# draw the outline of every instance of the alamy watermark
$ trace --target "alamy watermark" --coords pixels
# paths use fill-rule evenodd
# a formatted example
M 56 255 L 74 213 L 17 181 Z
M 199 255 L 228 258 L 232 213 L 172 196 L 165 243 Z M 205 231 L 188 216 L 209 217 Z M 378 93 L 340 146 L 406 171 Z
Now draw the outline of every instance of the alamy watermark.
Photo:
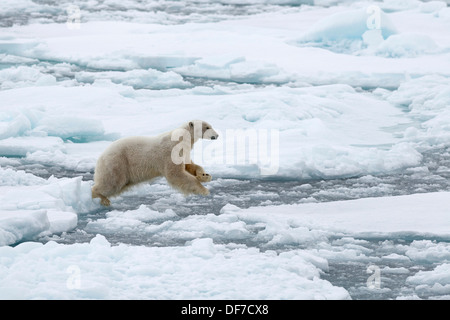
M 369 15 L 366 21 L 366 25 L 369 30 L 380 30 L 381 28 L 381 9 L 380 7 L 375 5 L 371 5 L 366 9 L 366 13 Z
M 67 289 L 71 290 L 80 289 L 81 287 L 81 270 L 79 266 L 77 265 L 71 265 L 66 269 L 66 273 L 69 275 L 66 281 L 66 285 Z
M 180 129 L 173 132 L 172 137 L 172 141 L 180 141 L 174 147 L 171 154 L 172 160 L 175 164 L 186 163 L 191 163 L 191 161 L 207 165 L 219 164 L 240 166 L 249 165 L 255 165 L 259 170 L 259 174 L 265 176 L 277 174 L 279 169 L 280 149 L 280 134 L 278 129 L 227 129 L 223 132 L 213 131 L 222 138 L 203 146 L 203 140 L 194 134 L 194 141 L 196 141 L 196 146 L 191 151 L 191 135 L 188 130 Z M 208 139 L 207 132 L 204 132 L 203 138 Z
M 366 282 L 367 288 L 372 289 L 380 289 L 381 287 L 381 270 L 379 266 L 373 265 L 369 265 L 367 269 L 366 270 L 367 273 L 371 274 L 368 278 Z
M 66 10 L 68 16 L 66 21 L 66 25 L 68 29 L 73 30 L 80 29 L 81 27 L 81 11 L 79 7 L 75 5 L 69 5 L 66 9 Z

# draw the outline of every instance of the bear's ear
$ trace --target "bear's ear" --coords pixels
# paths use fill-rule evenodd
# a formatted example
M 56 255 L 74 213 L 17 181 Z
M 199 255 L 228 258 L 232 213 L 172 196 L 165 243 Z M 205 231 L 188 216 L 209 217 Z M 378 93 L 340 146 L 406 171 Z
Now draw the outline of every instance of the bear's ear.
M 194 125 L 192 121 L 190 123 L 189 121 L 189 125 L 192 129 L 194 126 Z

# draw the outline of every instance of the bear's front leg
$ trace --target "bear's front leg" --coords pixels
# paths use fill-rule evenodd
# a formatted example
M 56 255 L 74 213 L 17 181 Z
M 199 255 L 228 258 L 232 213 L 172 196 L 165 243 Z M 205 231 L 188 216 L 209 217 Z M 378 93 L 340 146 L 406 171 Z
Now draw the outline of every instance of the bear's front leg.
M 196 177 L 199 182 L 209 182 L 212 180 L 212 176 L 204 171 L 204 169 L 200 166 L 193 163 L 189 164 L 185 164 L 185 170 L 191 174 Z
M 190 172 L 186 171 L 184 166 L 178 165 L 169 165 L 166 171 L 165 176 L 169 184 L 173 187 L 181 191 L 184 195 L 192 194 L 209 195 L 209 190 L 204 187 L 199 181 L 196 176 L 193 176 Z

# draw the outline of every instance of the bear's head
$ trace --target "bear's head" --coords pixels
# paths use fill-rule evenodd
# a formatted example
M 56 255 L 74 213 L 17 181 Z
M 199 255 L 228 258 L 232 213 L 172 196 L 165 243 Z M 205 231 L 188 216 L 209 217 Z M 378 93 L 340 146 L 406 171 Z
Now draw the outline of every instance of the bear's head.
M 199 139 L 203 139 L 214 140 L 218 139 L 218 133 L 214 130 L 210 124 L 204 121 L 200 120 L 191 120 L 187 125 L 189 131 L 195 142 Z

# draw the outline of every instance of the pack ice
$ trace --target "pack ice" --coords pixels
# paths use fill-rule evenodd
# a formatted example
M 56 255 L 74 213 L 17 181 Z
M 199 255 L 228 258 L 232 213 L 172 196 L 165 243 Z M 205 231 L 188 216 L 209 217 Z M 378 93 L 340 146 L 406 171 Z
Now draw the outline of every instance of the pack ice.
M 449 299 L 450 223 L 448 207 L 450 168 L 450 10 L 448 1 L 398 1 L 360 2 L 260 0 L 230 1 L 128 1 L 125 6 L 116 1 L 96 2 L 72 1 L 70 11 L 67 2 L 45 2 L 3 1 L 0 16 L 0 299 L 15 299 Z M 170 130 L 191 119 L 204 119 L 216 127 L 221 139 L 197 143 L 192 158 L 213 176 L 210 198 L 180 196 L 162 179 L 135 188 L 114 200 L 109 210 L 91 199 L 92 176 L 98 156 L 113 140 L 130 135 L 154 135 Z M 371 269 L 380 271 L 380 288 L 367 285 Z

